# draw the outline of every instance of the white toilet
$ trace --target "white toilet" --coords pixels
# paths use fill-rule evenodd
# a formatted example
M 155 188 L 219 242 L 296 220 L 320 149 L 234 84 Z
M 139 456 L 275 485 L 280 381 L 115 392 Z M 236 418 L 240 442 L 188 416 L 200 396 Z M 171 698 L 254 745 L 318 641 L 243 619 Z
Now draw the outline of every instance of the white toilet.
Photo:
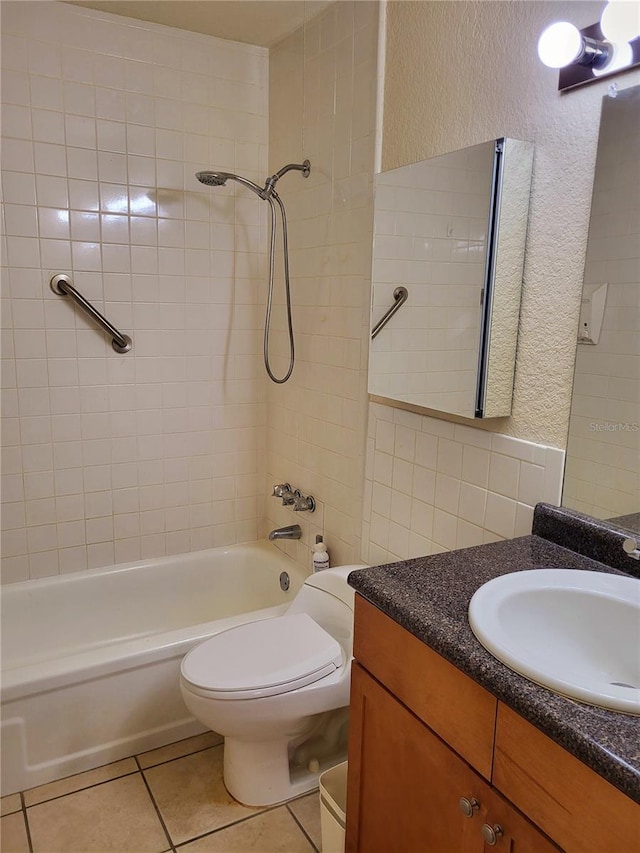
M 180 685 L 185 705 L 200 722 L 225 737 L 224 756 L 224 783 L 235 799 L 248 805 L 272 805 L 317 788 L 319 772 L 345 758 L 353 634 L 354 591 L 346 582 L 350 572 L 364 567 L 360 564 L 324 570 L 308 577 L 284 615 L 241 625 L 219 633 L 190 651 L 182 661 Z

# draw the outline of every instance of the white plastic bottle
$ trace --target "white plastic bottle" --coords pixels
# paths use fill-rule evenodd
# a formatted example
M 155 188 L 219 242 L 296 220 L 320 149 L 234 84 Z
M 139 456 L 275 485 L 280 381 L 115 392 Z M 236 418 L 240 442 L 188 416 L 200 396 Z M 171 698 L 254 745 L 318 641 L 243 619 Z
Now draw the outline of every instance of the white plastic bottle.
M 323 541 L 323 536 L 319 534 L 316 537 L 316 543 L 312 548 L 313 553 L 312 557 L 313 561 L 313 567 L 314 573 L 330 567 L 330 558 L 325 544 Z

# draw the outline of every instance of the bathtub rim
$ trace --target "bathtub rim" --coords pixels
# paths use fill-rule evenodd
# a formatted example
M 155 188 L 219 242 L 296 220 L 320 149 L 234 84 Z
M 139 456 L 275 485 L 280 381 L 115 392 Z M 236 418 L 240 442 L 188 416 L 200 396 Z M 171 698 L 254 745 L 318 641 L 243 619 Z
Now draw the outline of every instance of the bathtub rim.
M 210 553 L 225 555 L 244 550 L 260 550 L 289 564 L 306 577 L 310 575 L 312 570 L 307 570 L 298 563 L 294 559 L 268 540 L 262 539 L 251 541 L 155 557 L 74 571 L 62 572 L 42 577 L 0 584 L 0 598 L 6 593 L 71 583 L 98 576 L 125 573 L 133 570 L 161 568 L 179 560 L 181 564 L 195 563 Z

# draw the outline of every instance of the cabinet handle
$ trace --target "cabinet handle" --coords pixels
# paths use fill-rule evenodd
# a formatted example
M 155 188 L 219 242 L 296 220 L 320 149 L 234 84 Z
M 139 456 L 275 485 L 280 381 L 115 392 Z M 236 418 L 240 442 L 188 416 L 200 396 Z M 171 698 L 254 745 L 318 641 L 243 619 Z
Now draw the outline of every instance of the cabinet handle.
M 473 817 L 474 812 L 480 808 L 480 805 L 477 799 L 473 797 L 471 798 L 461 797 L 459 801 L 459 807 L 464 816 L 469 818 Z
M 496 845 L 499 839 L 503 834 L 503 830 L 501 826 L 497 824 L 492 827 L 488 824 L 484 824 L 482 827 L 481 832 L 486 844 L 492 846 Z

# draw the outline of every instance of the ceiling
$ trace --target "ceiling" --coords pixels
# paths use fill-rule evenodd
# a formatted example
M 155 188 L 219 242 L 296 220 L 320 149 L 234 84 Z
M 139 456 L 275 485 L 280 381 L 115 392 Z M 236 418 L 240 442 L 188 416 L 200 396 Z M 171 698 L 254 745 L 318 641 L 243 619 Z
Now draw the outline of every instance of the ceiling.
M 227 39 L 268 47 L 276 43 L 326 7 L 333 0 L 67 0 L 76 5 Z

